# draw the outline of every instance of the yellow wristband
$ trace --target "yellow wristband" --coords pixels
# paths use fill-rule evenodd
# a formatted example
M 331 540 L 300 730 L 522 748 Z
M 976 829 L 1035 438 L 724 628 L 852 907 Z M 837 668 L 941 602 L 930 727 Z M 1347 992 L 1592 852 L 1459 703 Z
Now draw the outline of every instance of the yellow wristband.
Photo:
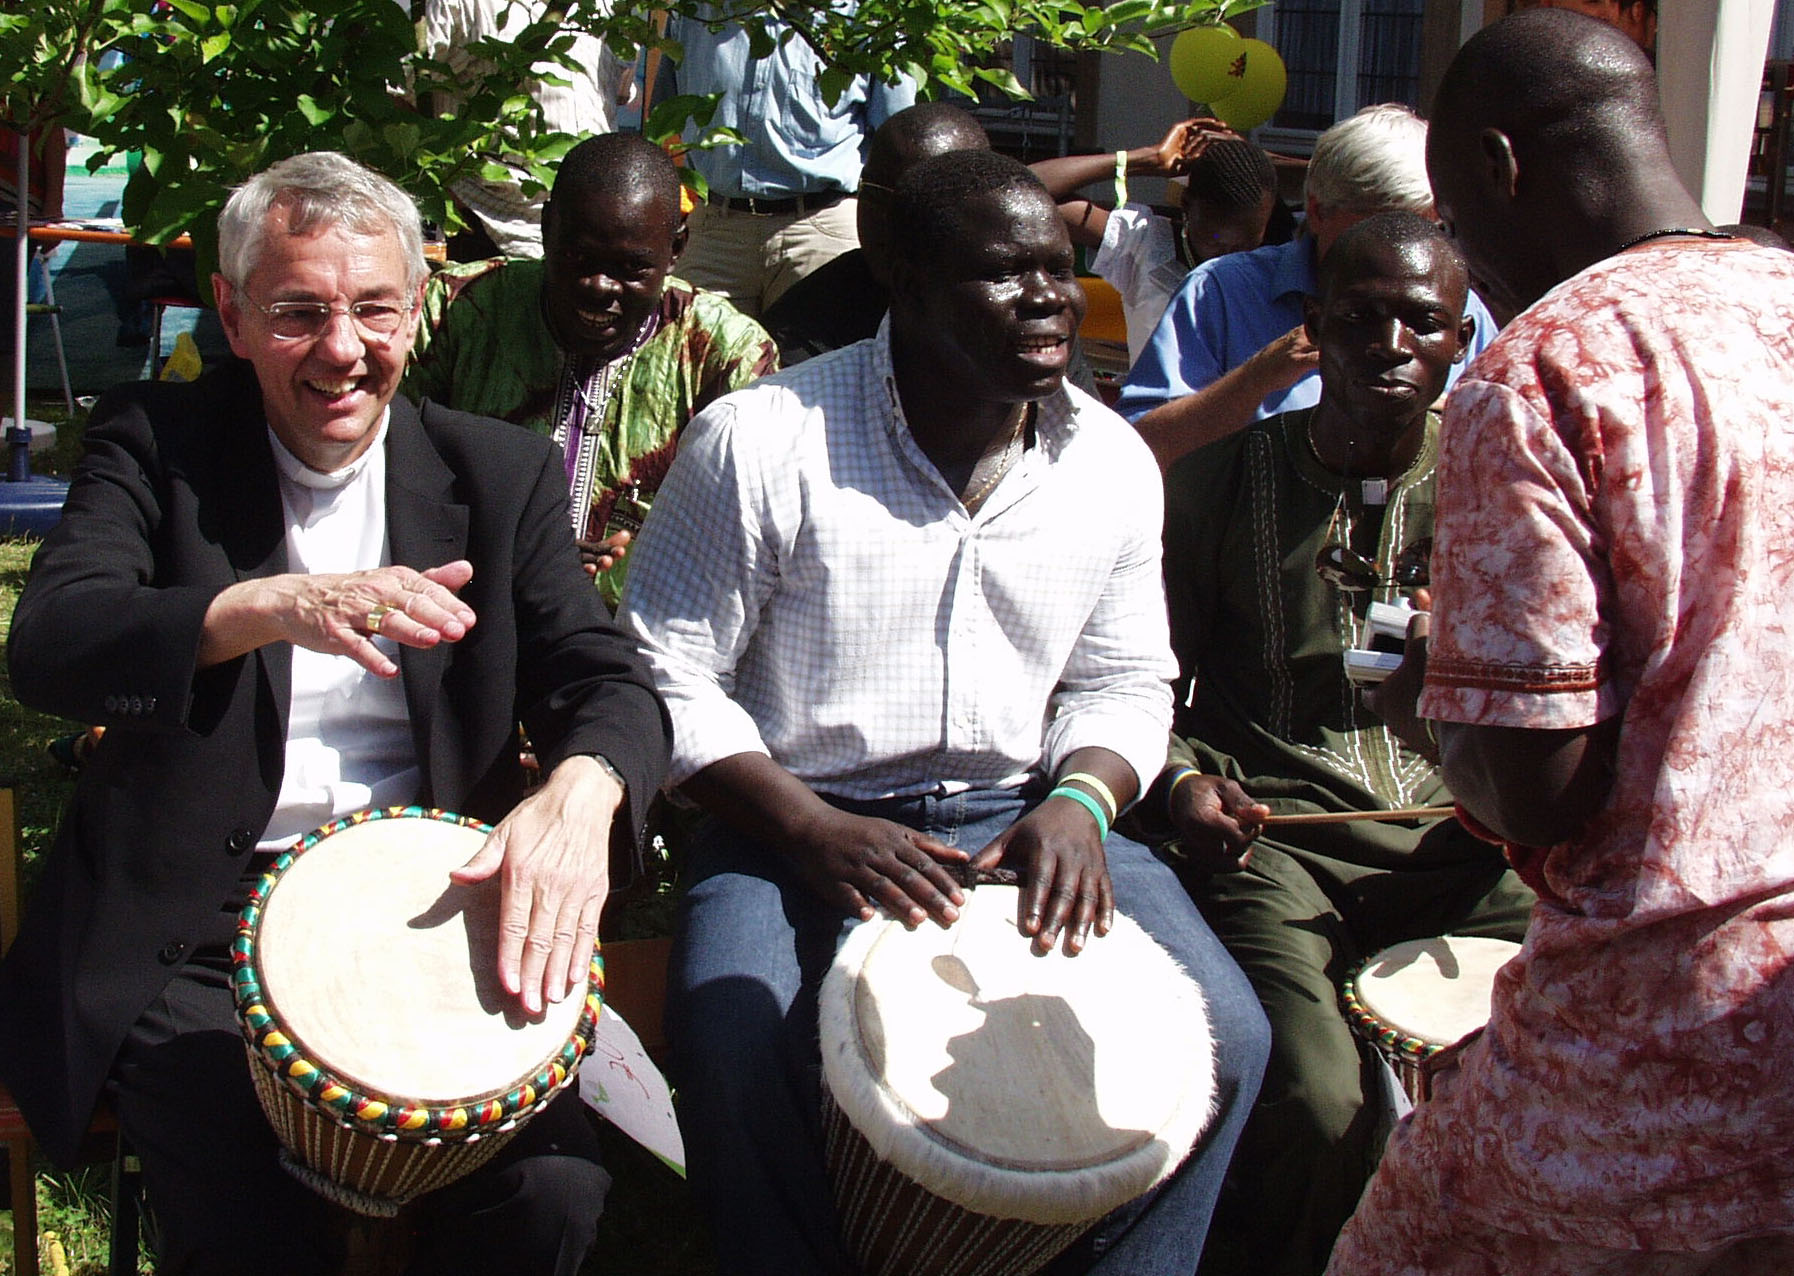
M 1117 209 L 1126 205 L 1128 193 L 1127 171 L 1128 165 L 1128 150 L 1122 149 L 1115 152 L 1114 187 L 1114 202 Z
M 1118 805 L 1112 791 L 1106 783 L 1096 776 L 1085 772 L 1076 772 L 1059 777 L 1057 784 L 1062 785 L 1075 781 L 1089 787 L 1104 803 L 1107 809 L 1108 822 L 1112 825 L 1118 813 Z

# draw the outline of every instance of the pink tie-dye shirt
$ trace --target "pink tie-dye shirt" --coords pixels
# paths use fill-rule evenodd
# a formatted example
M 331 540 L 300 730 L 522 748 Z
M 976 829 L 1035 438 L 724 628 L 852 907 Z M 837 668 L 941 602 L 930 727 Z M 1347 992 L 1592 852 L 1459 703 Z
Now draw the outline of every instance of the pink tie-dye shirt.
M 1525 728 L 1577 728 L 1622 715 L 1614 783 L 1603 809 L 1572 841 L 1532 854 L 1543 892 L 1522 954 L 1499 975 L 1489 1028 L 1398 1134 L 1329 1271 L 1394 1273 L 1391 1238 L 1477 1229 L 1615 1249 L 1705 1250 L 1742 1236 L 1794 1229 L 1794 601 L 1794 256 L 1734 242 L 1656 243 L 1601 262 L 1560 286 L 1510 326 L 1459 384 L 1446 409 L 1432 573 L 1437 601 L 1423 714 L 1446 721 Z

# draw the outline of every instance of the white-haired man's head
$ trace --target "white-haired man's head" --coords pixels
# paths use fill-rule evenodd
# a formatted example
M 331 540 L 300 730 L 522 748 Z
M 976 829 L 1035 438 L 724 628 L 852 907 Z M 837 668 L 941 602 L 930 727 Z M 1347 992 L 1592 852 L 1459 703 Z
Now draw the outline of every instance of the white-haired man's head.
M 1305 190 L 1308 224 L 1323 258 L 1338 235 L 1355 223 L 1377 213 L 1400 211 L 1433 217 L 1433 196 L 1425 164 L 1427 124 L 1405 105 L 1391 103 L 1369 106 L 1325 131 L 1317 141 L 1309 166 Z
M 284 210 L 283 233 L 304 236 L 338 225 L 360 234 L 394 234 L 407 266 L 407 291 L 415 291 L 429 273 L 423 254 L 420 214 L 412 198 L 387 178 L 336 152 L 320 151 L 291 156 L 258 173 L 234 191 L 219 218 L 219 269 L 224 278 L 239 289 L 245 284 L 262 254 L 270 228 L 269 211 L 277 206 Z
M 425 272 L 418 212 L 411 200 L 391 182 L 336 153 L 316 152 L 281 160 L 234 192 L 219 223 L 220 269 L 213 277 L 220 321 L 234 353 L 254 364 L 267 425 L 287 451 L 312 470 L 332 474 L 353 463 L 377 441 L 415 338 Z

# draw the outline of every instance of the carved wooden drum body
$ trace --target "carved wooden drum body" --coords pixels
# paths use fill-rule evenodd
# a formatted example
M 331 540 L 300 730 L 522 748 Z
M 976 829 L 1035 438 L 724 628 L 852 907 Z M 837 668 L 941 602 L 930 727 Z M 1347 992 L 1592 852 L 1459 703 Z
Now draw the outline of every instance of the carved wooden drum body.
M 572 1077 L 592 1041 L 603 987 L 602 961 L 594 951 L 587 990 L 530 1017 L 496 979 L 499 882 L 460 886 L 447 875 L 476 854 L 490 830 L 478 821 L 413 807 L 361 813 L 316 830 L 277 858 L 243 909 L 233 950 L 236 1002 L 258 1096 L 283 1145 L 287 1168 L 318 1191 L 366 1214 L 388 1214 L 420 1194 L 445 1186 L 485 1161 Z

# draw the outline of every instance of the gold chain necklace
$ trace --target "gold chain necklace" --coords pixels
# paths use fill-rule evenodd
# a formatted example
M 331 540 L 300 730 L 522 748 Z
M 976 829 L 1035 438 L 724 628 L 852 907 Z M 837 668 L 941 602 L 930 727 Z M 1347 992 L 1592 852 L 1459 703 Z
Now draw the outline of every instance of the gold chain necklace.
M 1016 420 L 994 472 L 971 494 L 962 498 L 962 503 L 969 511 L 975 509 L 1012 467 L 1019 451 L 1018 447 L 1031 404 L 1020 405 Z

